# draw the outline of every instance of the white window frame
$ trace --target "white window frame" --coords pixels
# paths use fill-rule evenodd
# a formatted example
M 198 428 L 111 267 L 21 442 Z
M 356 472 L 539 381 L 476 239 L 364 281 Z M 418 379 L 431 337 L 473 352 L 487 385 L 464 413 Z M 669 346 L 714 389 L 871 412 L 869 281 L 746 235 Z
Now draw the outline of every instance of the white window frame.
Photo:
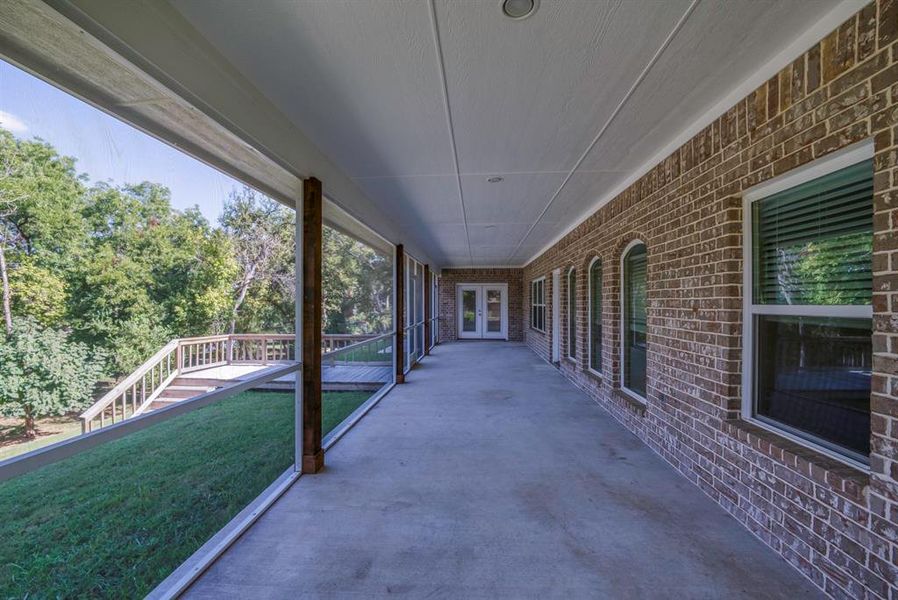
M 626 257 L 632 249 L 639 245 L 645 246 L 647 251 L 647 244 L 640 239 L 634 239 L 627 244 L 623 250 L 620 257 L 620 334 L 619 338 L 620 342 L 619 346 L 620 372 L 620 383 L 619 387 L 620 391 L 643 405 L 647 405 L 647 398 L 628 388 L 625 384 L 625 372 L 626 368 L 625 357 L 625 338 L 626 316 L 626 274 L 625 265 Z M 646 394 L 648 391 L 648 369 L 646 369 Z M 648 327 L 646 333 L 646 344 L 648 347 Z
M 592 317 L 593 309 L 592 304 L 593 296 L 592 292 L 593 284 L 593 276 L 592 269 L 596 262 L 602 262 L 600 256 L 595 256 L 590 262 L 587 268 L 586 278 L 587 286 L 587 349 L 585 359 L 585 363 L 587 371 L 598 377 L 603 377 L 603 370 L 596 370 L 592 368 L 592 351 L 593 341 L 592 337 L 593 323 Z M 604 264 L 602 264 L 602 288 L 604 288 Z M 604 319 L 604 303 L 603 301 L 601 318 Z M 604 360 L 602 360 L 602 367 L 604 370 Z M 604 337 L 604 326 L 602 333 Z
M 431 350 L 436 344 L 439 334 L 439 294 L 438 277 L 436 273 L 431 271 L 430 273 L 431 279 L 430 283 L 431 287 L 431 292 L 430 296 L 431 302 L 430 310 L 431 330 L 431 339 L 426 342 Z
M 858 318 L 863 319 L 873 319 L 872 305 L 838 305 L 828 306 L 806 305 L 774 305 L 754 304 L 753 282 L 753 234 L 752 207 L 754 203 L 775 194 L 872 158 L 874 154 L 873 140 L 867 140 L 851 146 L 778 177 L 743 191 L 743 345 L 742 398 L 741 415 L 744 420 L 796 443 L 856 468 L 869 472 L 869 465 L 812 439 L 789 432 L 785 424 L 779 426 L 756 417 L 754 392 L 755 376 L 754 353 L 755 315 Z
M 545 334 L 546 332 L 545 326 L 546 320 L 546 306 L 545 287 L 546 277 L 542 276 L 531 281 L 530 300 L 530 329 Z M 533 308 L 539 308 L 542 312 L 543 329 L 538 328 L 533 324 Z M 542 303 L 535 303 L 535 288 L 538 284 L 541 285 L 541 293 Z
M 417 328 L 423 325 L 425 319 L 426 307 L 423 300 L 424 288 L 427 284 L 423 280 L 424 264 L 409 254 L 405 254 L 405 280 L 403 284 L 407 293 L 405 300 L 405 316 L 404 321 L 405 333 L 406 357 L 404 368 L 404 373 L 408 373 L 414 365 L 424 358 L 424 349 L 418 347 L 417 338 Z M 417 303 L 420 298 L 422 307 L 421 315 L 417 315 Z M 423 343 L 426 345 L 426 339 Z
M 571 350 L 576 348 L 577 339 L 576 318 L 577 301 L 576 288 L 572 289 L 571 282 L 571 276 L 576 277 L 576 268 L 572 265 L 565 274 L 567 291 L 566 306 L 567 311 L 566 328 L 567 345 L 565 351 L 565 358 L 570 361 L 576 362 L 576 356 L 571 354 Z M 575 336 L 571 337 L 571 330 L 573 326 Z M 571 310 L 571 300 L 573 300 L 574 310 Z

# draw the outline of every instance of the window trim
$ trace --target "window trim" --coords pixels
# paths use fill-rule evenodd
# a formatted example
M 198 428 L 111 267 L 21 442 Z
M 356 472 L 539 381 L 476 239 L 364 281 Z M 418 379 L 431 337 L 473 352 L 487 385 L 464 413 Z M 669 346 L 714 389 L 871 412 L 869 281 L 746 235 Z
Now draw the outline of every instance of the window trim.
M 626 302 L 626 276 L 625 263 L 627 256 L 631 250 L 637 246 L 642 245 L 646 247 L 646 257 L 648 254 L 647 250 L 648 246 L 643 240 L 637 238 L 630 241 L 624 248 L 620 256 L 620 291 L 619 295 L 620 315 L 619 357 L 620 361 L 620 373 L 619 390 L 641 404 L 647 406 L 648 402 L 646 397 L 642 396 L 625 385 L 625 348 L 624 333 L 626 325 L 626 312 L 625 308 Z M 646 372 L 646 395 L 648 391 L 648 372 Z M 648 348 L 648 328 L 647 326 L 646 337 L 646 345 Z
M 546 315 L 546 303 L 545 288 L 546 276 L 542 276 L 531 280 L 530 297 L 530 329 L 546 335 L 547 330 L 545 329 Z M 534 308 L 541 308 L 543 317 L 542 318 L 544 327 L 543 330 L 534 326 L 533 311 Z M 534 300 L 534 288 L 537 283 L 542 283 L 541 297 L 542 295 L 542 304 L 537 304 Z
M 592 268 L 597 262 L 602 263 L 601 257 L 595 256 L 589 263 L 587 269 L 587 339 L 586 371 L 600 378 L 604 376 L 603 371 L 592 368 L 592 347 L 593 343 L 592 332 L 592 299 L 593 277 Z M 604 265 L 602 265 L 602 288 L 604 288 Z M 604 320 L 604 302 L 603 304 L 602 317 Z M 600 366 L 605 366 L 602 365 L 600 360 Z
M 874 155 L 874 142 L 870 139 L 850 146 L 768 181 L 743 191 L 743 239 L 742 376 L 742 404 L 740 413 L 742 419 L 773 433 L 833 459 L 868 473 L 870 466 L 849 454 L 834 449 L 824 440 L 809 434 L 796 435 L 792 427 L 755 414 L 755 381 L 754 348 L 756 334 L 755 315 L 829 317 L 873 319 L 873 305 L 764 305 L 754 304 L 753 285 L 753 231 L 752 208 L 754 203 L 772 195 L 861 162 L 872 159 Z
M 566 326 L 567 338 L 567 343 L 565 351 L 565 358 L 570 361 L 576 363 L 576 354 L 571 355 L 571 349 L 576 350 L 577 334 L 576 312 L 577 304 L 576 288 L 572 289 L 571 282 L 571 276 L 575 278 L 574 282 L 576 286 L 576 267 L 571 266 L 566 273 L 567 300 L 566 304 L 567 312 Z M 575 336 L 571 336 L 571 330 L 573 326 Z M 573 300 L 574 311 L 571 311 L 571 304 Z

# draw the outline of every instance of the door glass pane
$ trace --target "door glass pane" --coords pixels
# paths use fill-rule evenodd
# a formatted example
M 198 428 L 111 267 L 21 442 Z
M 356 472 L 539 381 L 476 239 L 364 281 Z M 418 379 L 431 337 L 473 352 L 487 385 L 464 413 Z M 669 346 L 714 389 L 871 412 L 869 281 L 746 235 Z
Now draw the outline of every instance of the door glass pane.
M 624 384 L 626 388 L 644 397 L 646 393 L 646 251 L 645 245 L 639 245 L 630 250 L 625 259 L 625 297 L 624 308 L 625 312 L 624 351 Z
M 757 340 L 755 358 L 757 362 L 756 409 L 758 417 L 765 417 L 821 440 L 866 456 L 870 449 L 870 404 L 872 361 L 872 321 L 868 319 L 851 319 L 819 317 L 773 316 L 757 316 Z
M 501 332 L 501 291 L 493 289 L 486 291 L 487 309 L 487 332 Z
M 476 290 L 462 290 L 462 330 L 465 332 L 476 332 L 476 319 L 477 297 Z

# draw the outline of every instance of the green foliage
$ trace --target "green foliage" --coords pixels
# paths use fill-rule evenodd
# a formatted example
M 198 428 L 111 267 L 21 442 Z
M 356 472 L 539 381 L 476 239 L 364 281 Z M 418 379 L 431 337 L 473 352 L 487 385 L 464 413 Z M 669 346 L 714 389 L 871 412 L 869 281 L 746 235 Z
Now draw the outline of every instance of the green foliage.
M 68 299 L 66 289 L 66 281 L 50 269 L 40 265 L 37 261 L 24 256 L 17 268 L 10 272 L 10 282 L 13 301 L 17 314 L 29 317 L 43 325 L 49 327 L 60 326 L 65 316 Z
M 798 299 L 797 303 L 819 305 L 844 305 L 869 303 L 870 292 L 869 281 L 870 274 L 869 267 L 872 262 L 872 238 L 869 233 L 863 232 L 827 238 L 808 243 L 795 249 L 793 262 L 794 267 L 793 276 L 787 284 L 790 294 Z M 859 265 L 863 265 L 863 271 L 857 271 Z
M 294 328 L 295 275 L 294 270 L 295 212 L 247 187 L 233 191 L 215 228 L 196 209 L 174 210 L 168 188 L 151 182 L 116 186 L 105 182 L 92 185 L 76 171 L 74 159 L 60 155 L 49 145 L 39 140 L 23 141 L 0 129 L 0 239 L 8 265 L 13 320 L 31 318 L 45 326 L 67 329 L 74 340 L 98 349 L 107 357 L 107 374 L 117 376 L 134 369 L 171 338 L 234 332 L 292 332 Z M 391 329 L 392 261 L 357 240 L 325 227 L 323 245 L 324 316 L 322 326 L 327 333 L 379 333 Z
M 232 191 L 219 220 L 223 230 L 231 240 L 237 267 L 237 276 L 233 285 L 233 299 L 229 332 L 293 331 L 295 290 L 294 253 L 295 212 L 266 197 L 260 195 L 250 188 Z
M 14 265 L 25 257 L 32 257 L 34 266 L 40 266 L 59 277 L 71 265 L 84 257 L 86 232 L 80 212 L 84 204 L 84 180 L 76 174 L 74 158 L 60 156 L 53 147 L 39 140 L 29 141 L 19 140 L 0 128 L 0 242 L 8 252 L 7 259 Z
M 391 325 L 392 278 L 392 263 L 389 257 L 378 253 L 370 247 L 333 229 L 325 227 L 323 235 L 322 277 L 323 283 L 323 332 L 333 334 L 350 333 L 355 334 L 388 332 Z
M 25 421 L 26 435 L 33 435 L 34 418 L 59 415 L 82 409 L 90 404 L 92 390 L 102 371 L 102 357 L 92 352 L 86 345 L 71 341 L 66 333 L 51 329 L 45 329 L 31 319 L 23 318 L 17 321 L 12 333 L 0 338 L 0 414 L 13 417 L 23 417 Z

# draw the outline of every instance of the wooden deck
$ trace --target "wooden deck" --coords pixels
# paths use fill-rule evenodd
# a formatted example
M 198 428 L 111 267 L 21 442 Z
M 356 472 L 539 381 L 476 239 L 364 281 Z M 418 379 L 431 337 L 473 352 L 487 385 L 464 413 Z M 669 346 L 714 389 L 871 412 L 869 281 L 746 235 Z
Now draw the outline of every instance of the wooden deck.
M 325 391 L 374 390 L 392 380 L 392 367 L 385 365 L 372 365 L 365 363 L 356 364 L 322 365 L 322 386 Z M 220 386 L 233 381 L 239 381 L 253 375 L 275 368 L 280 365 L 249 365 L 231 364 L 193 371 L 183 375 L 180 379 L 208 382 L 218 382 Z M 279 388 L 292 388 L 295 384 L 293 375 L 273 380 L 270 387 Z
M 383 384 L 391 381 L 392 369 L 390 366 L 349 365 L 339 365 L 331 367 L 326 365 L 322 367 L 322 382 L 325 386 L 326 384 L 359 383 L 378 383 Z
M 192 398 L 283 366 L 296 358 L 297 351 L 295 336 L 290 334 L 234 334 L 172 339 L 79 416 L 84 433 Z M 322 391 L 376 391 L 392 380 L 391 334 L 377 336 L 324 335 L 324 351 L 322 370 Z M 295 376 L 288 376 L 257 384 L 257 389 L 272 390 L 290 390 L 296 388 Z M 281 373 L 272 373 L 272 378 Z

